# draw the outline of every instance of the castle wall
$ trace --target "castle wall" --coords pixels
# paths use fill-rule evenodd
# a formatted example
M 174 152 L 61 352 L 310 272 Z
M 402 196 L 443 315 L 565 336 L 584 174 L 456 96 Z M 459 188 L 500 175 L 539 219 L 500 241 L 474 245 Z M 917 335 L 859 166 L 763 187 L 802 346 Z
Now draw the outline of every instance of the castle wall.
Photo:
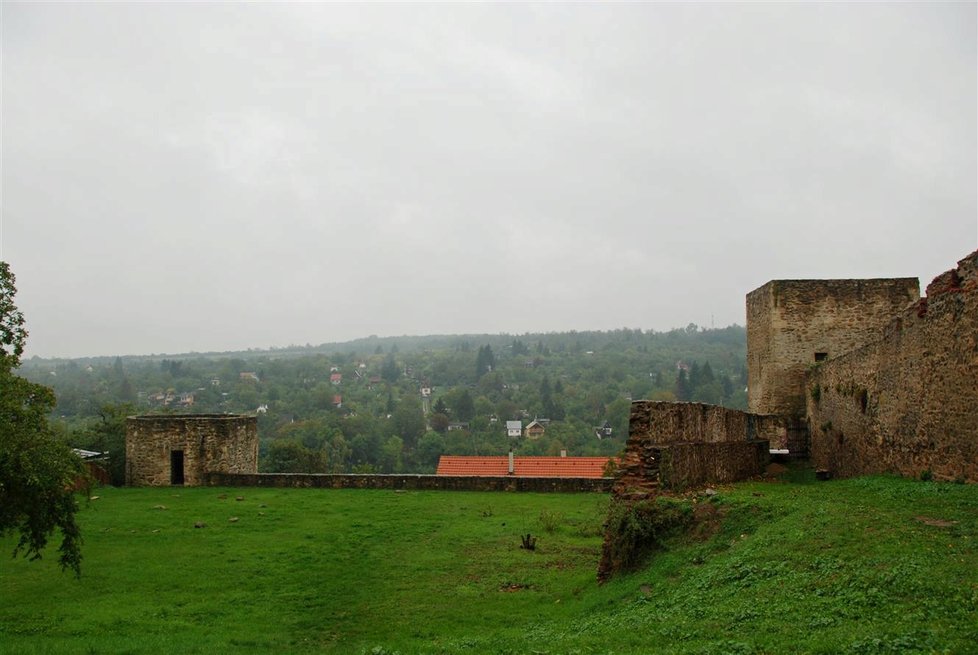
M 962 479 L 978 483 L 978 250 L 959 262 L 958 267 L 939 276 L 927 287 L 927 296 L 911 307 L 897 314 L 871 343 L 816 367 L 808 376 L 806 399 L 811 437 L 811 456 L 816 467 L 843 476 L 890 472 L 916 477 L 926 470 L 941 479 Z
M 857 280 L 773 280 L 747 295 L 748 383 L 748 410 L 757 414 L 775 414 L 802 420 L 805 415 L 805 374 L 816 363 L 816 353 L 828 360 L 873 340 L 894 315 L 919 298 L 918 280 L 912 278 Z
M 760 474 L 767 463 L 771 444 L 780 445 L 788 438 L 788 422 L 782 417 L 753 415 L 744 412 L 706 404 L 644 401 L 634 401 L 631 406 L 629 434 L 614 490 L 620 495 L 653 492 L 657 487 L 678 488 L 745 479 Z
M 183 484 L 190 486 L 206 484 L 206 474 L 210 472 L 241 473 L 257 473 L 258 450 L 257 418 L 252 416 L 220 415 L 145 415 L 126 418 L 126 482 L 130 485 L 169 485 L 177 482 L 171 478 L 173 451 L 182 451 Z

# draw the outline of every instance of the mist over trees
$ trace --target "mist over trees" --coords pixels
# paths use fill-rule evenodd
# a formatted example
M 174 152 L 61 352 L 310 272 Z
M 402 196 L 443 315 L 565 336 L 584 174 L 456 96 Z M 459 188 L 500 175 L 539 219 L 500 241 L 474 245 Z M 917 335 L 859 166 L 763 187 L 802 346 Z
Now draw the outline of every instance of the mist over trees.
M 434 472 L 440 454 L 501 455 L 511 448 L 523 455 L 612 456 L 620 452 L 627 436 L 630 401 L 636 399 L 699 401 L 746 409 L 746 340 L 744 328 L 703 329 L 694 325 L 666 332 L 624 330 L 513 335 L 460 335 L 361 339 L 349 343 L 221 354 L 50 360 L 35 358 L 22 363 L 21 374 L 54 387 L 58 401 L 50 418 L 75 446 L 110 452 L 112 481 L 121 481 L 125 414 L 152 412 L 189 413 L 257 413 L 261 440 L 260 470 L 271 472 Z M 534 419 L 548 419 L 545 435 L 537 439 L 509 439 L 505 427 L 506 420 L 521 420 L 524 426 Z

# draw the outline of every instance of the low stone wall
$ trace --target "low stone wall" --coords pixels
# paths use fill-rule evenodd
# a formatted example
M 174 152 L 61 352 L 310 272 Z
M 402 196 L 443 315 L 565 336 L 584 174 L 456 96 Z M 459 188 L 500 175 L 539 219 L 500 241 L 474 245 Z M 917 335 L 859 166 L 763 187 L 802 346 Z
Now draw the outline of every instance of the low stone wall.
M 807 408 L 811 438 L 811 455 L 815 466 L 840 477 L 885 472 L 917 477 L 926 471 L 939 479 L 959 479 L 978 483 L 978 250 L 960 262 L 958 267 L 937 277 L 917 305 L 899 314 L 882 332 L 879 340 L 838 358 L 827 361 L 810 372 L 807 381 Z
M 448 476 L 413 474 L 257 474 L 209 473 L 206 482 L 211 486 L 252 487 L 283 487 L 306 488 L 422 490 L 475 491 L 555 492 L 562 493 L 587 492 L 605 493 L 611 490 L 614 478 L 565 478 L 501 476 L 497 477 L 477 476 Z
M 711 484 L 741 481 L 761 474 L 770 460 L 769 442 L 761 440 L 712 443 L 701 442 L 673 444 L 652 449 L 653 455 L 659 462 L 659 483 L 664 488 L 678 490 Z
M 781 447 L 788 442 L 788 420 L 782 417 L 749 414 L 742 411 L 698 403 L 635 401 L 631 407 L 629 436 L 614 487 L 616 495 L 631 496 L 653 493 L 660 488 L 681 488 L 746 479 L 762 473 L 769 459 L 769 450 L 772 446 Z
M 788 433 L 786 419 L 779 416 L 751 414 L 741 411 L 703 403 L 636 401 L 631 404 L 629 439 L 637 438 L 649 443 L 660 444 L 698 442 L 716 443 L 729 441 L 764 440 L 771 442 L 773 448 L 787 443 Z

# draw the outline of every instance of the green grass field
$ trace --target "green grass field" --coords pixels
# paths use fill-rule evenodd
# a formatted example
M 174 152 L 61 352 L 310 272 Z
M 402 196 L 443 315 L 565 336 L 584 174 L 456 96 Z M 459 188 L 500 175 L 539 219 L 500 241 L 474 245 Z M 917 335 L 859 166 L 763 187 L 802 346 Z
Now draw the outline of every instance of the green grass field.
M 978 487 L 877 477 L 815 484 L 803 472 L 790 481 L 724 486 L 713 499 L 700 498 L 706 520 L 639 571 L 598 587 L 595 581 L 607 496 L 499 493 L 183 488 L 101 489 L 80 515 L 85 537 L 82 578 L 59 572 L 53 548 L 40 563 L 8 558 L 15 539 L 0 539 L 0 653 L 651 653 L 835 653 L 978 652 Z M 538 535 L 537 551 L 520 549 L 520 533 Z

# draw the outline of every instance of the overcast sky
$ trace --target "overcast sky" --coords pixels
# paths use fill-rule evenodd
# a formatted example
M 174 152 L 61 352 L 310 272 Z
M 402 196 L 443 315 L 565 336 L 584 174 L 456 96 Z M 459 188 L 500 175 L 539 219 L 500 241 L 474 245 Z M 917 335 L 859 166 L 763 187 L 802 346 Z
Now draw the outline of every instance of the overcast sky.
M 500 4 L 432 5 L 186 4 L 6 4 L 2 5 L 2 256 L 17 274 L 18 303 L 30 330 L 27 356 L 79 356 L 223 350 L 340 341 L 371 335 L 552 331 L 744 323 L 744 294 L 773 278 L 919 276 L 924 284 L 978 246 L 978 180 L 976 4 Z

